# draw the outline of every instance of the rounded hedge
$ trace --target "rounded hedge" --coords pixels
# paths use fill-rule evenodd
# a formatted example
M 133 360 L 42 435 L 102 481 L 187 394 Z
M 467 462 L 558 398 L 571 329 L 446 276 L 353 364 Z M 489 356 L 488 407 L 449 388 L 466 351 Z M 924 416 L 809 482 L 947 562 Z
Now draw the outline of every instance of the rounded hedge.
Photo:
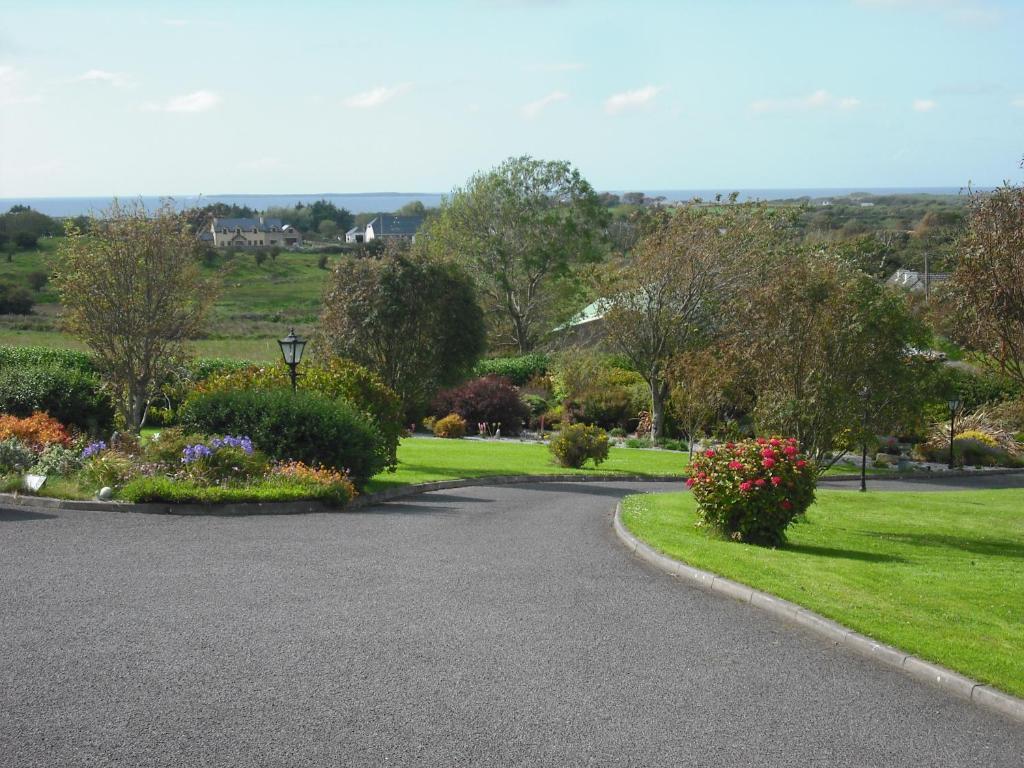
M 374 475 L 383 470 L 388 462 L 388 452 L 380 433 L 370 419 L 346 402 L 313 393 L 271 389 L 200 392 L 189 398 L 179 411 L 183 427 L 202 433 L 247 435 L 261 451 L 275 459 L 300 461 L 312 466 L 321 465 L 349 471 L 353 483 L 360 488 Z
M 113 405 L 98 376 L 80 367 L 65 367 L 59 364 L 0 364 L 0 411 L 25 418 L 37 411 L 45 412 L 65 425 L 72 426 L 92 434 L 107 432 L 112 427 L 114 415 Z

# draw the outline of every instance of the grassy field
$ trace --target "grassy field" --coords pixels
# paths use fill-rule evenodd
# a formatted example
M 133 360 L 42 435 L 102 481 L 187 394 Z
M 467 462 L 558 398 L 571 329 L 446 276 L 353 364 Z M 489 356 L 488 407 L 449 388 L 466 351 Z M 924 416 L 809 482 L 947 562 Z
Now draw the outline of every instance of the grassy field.
M 299 333 L 309 336 L 320 312 L 320 302 L 326 279 L 339 256 L 329 255 L 327 269 L 319 268 L 319 254 L 285 252 L 258 265 L 253 254 L 241 253 L 230 259 L 219 258 L 218 263 L 204 267 L 205 273 L 222 281 L 222 293 L 214 307 L 205 337 L 194 342 L 198 355 L 263 361 L 276 359 L 280 354 L 276 341 L 293 325 Z M 31 345 L 65 348 L 80 348 L 78 342 L 59 331 L 57 297 L 51 285 L 46 285 L 36 295 L 37 307 L 31 316 L 0 316 L 0 344 Z M 0 279 L 26 285 L 30 272 L 50 272 L 60 238 L 43 238 L 37 250 L 14 253 L 10 262 L 0 254 Z M 311 345 L 309 351 L 314 357 L 316 350 Z
M 635 535 L 672 557 L 793 601 L 869 636 L 1020 696 L 1024 691 L 1024 490 L 1005 490 L 946 493 L 854 492 L 821 490 L 804 523 L 791 526 L 786 547 L 771 549 L 732 543 L 695 528 L 694 500 L 690 494 L 672 493 L 629 497 L 624 504 L 624 523 Z
M 373 479 L 366 490 L 372 492 L 396 486 L 432 481 L 518 474 L 575 474 L 628 475 L 679 475 L 681 480 L 689 455 L 681 452 L 612 447 L 608 459 L 595 469 L 591 462 L 580 470 L 565 469 L 555 464 L 547 447 L 539 444 L 472 440 L 448 440 L 425 438 L 411 438 L 402 441 L 398 449 L 399 466 L 395 474 L 383 473 Z

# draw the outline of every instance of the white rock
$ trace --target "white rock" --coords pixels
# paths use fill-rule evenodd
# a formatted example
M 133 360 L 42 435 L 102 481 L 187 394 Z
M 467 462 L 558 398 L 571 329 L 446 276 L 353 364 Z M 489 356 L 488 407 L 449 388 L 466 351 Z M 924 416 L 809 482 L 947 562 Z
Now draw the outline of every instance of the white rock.
M 113 495 L 113 489 L 109 487 L 104 487 L 100 489 L 97 495 L 98 500 L 106 501 L 111 499 Z

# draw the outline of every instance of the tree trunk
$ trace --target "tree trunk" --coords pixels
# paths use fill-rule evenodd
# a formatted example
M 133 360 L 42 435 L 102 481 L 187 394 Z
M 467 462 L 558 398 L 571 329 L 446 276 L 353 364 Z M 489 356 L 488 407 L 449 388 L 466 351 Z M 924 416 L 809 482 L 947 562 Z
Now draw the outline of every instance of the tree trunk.
M 651 432 L 651 439 L 656 440 L 662 436 L 664 430 L 665 408 L 665 402 L 667 395 L 667 386 L 659 380 L 649 382 L 652 399 L 652 404 L 651 421 L 652 425 Z
M 141 427 L 146 405 L 146 399 L 144 391 L 132 391 L 129 396 L 130 398 L 129 406 L 130 412 L 127 427 L 128 430 L 134 433 L 139 433 Z

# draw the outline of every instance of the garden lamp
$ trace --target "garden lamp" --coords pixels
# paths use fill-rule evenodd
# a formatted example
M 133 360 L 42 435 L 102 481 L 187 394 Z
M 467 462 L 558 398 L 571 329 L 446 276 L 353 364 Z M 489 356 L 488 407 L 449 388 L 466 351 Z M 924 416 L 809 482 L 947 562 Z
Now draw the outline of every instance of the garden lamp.
M 958 395 L 954 395 L 947 403 L 949 409 L 950 419 L 949 450 L 949 454 L 948 467 L 950 470 L 954 469 L 954 437 L 955 417 L 962 404 Z
M 297 390 L 297 367 L 300 362 L 307 341 L 296 335 L 293 327 L 286 337 L 278 341 L 283 355 L 284 361 L 289 368 L 293 392 Z

